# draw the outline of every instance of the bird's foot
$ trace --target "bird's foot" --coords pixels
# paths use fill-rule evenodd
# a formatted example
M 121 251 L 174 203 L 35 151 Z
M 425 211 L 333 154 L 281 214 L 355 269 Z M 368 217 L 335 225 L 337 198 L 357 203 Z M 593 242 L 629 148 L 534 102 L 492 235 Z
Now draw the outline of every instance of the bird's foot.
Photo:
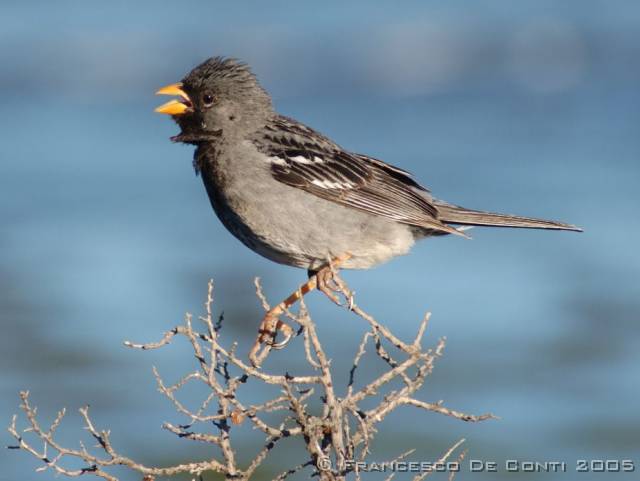
M 339 306 L 343 305 L 339 297 L 340 294 L 344 295 L 350 307 L 353 302 L 353 297 L 351 292 L 347 289 L 345 284 L 340 278 L 338 274 L 338 268 L 347 260 L 352 257 L 349 253 L 329 260 L 325 266 L 315 273 L 317 288 L 329 298 L 333 302 Z
M 288 344 L 295 332 L 289 325 L 279 319 L 279 316 L 282 312 L 281 306 L 279 305 L 266 313 L 262 320 L 259 330 L 257 338 L 249 354 L 249 358 L 251 362 L 255 367 L 259 367 L 266 357 L 271 349 L 279 350 L 284 348 Z M 281 341 L 275 342 L 279 333 L 282 333 L 284 337 Z
M 335 273 L 331 266 L 326 266 L 318 271 L 315 275 L 316 277 L 317 289 L 327 296 L 329 299 L 337 305 L 342 305 L 340 300 L 337 294 L 341 292 L 334 279 L 336 274 Z
M 272 349 L 276 350 L 280 350 L 284 348 L 289 342 L 292 338 L 295 332 L 293 328 L 284 322 L 278 319 L 276 325 L 276 329 L 274 334 L 270 334 L 268 338 L 264 342 L 269 345 Z M 279 331 L 284 335 L 284 339 L 276 343 L 276 338 Z

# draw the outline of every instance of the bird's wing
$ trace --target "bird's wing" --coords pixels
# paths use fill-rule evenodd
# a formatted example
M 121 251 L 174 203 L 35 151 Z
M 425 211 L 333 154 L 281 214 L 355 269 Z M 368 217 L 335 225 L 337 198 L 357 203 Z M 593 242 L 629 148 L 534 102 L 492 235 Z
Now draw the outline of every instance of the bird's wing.
M 256 147 L 270 158 L 272 175 L 278 181 L 303 190 L 322 198 L 353 208 L 408 224 L 447 233 L 460 234 L 458 230 L 448 226 L 438 220 L 438 212 L 428 191 L 415 182 L 409 173 L 373 158 L 345 151 L 329 139 L 315 131 L 289 118 L 278 116 L 254 139 Z

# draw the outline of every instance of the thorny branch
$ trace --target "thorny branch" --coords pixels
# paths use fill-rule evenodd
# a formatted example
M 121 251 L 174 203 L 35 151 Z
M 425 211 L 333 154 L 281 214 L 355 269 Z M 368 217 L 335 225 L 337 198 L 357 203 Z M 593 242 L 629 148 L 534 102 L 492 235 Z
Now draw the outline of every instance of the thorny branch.
M 445 343 L 441 338 L 433 349 L 423 349 L 422 341 L 429 319 L 429 314 L 421 321 L 415 338 L 409 343 L 403 341 L 355 304 L 353 294 L 335 272 L 334 280 L 349 309 L 367 323 L 367 328 L 355 355 L 344 389 L 340 390 L 314 324 L 303 302 L 297 314 L 287 311 L 285 316 L 299 325 L 303 338 L 306 363 L 299 363 L 301 372 L 276 374 L 252 366 L 238 357 L 235 343 L 225 348 L 220 339 L 223 318 L 213 320 L 213 283 L 209 282 L 204 314 L 198 318 L 201 328 L 195 328 L 192 316 L 187 314 L 184 323 L 167 332 L 159 342 L 143 344 L 124 342 L 127 347 L 145 350 L 157 349 L 167 345 L 176 337 L 187 338 L 196 361 L 196 368 L 172 384 L 168 384 L 154 367 L 154 374 L 159 390 L 188 421 L 181 424 L 164 423 L 162 428 L 179 437 L 213 446 L 211 458 L 200 461 L 164 467 L 148 466 L 119 453 L 111 443 L 109 431 L 96 428 L 86 407 L 79 409 L 85 427 L 96 445 L 89 449 L 81 441 L 78 448 L 68 448 L 58 443 L 54 435 L 66 413 L 63 409 L 48 428 L 43 427 L 37 417 L 37 408 L 31 405 L 28 392 L 20 392 L 21 409 L 26 417 L 26 428 L 18 428 L 18 415 L 14 416 L 8 429 L 17 443 L 9 448 L 27 451 L 43 463 L 36 471 L 50 470 L 71 478 L 91 474 L 109 481 L 118 481 L 112 467 L 123 466 L 142 475 L 145 481 L 186 473 L 199 476 L 207 472 L 221 473 L 226 479 L 249 480 L 281 440 L 292 437 L 299 438 L 309 455 L 274 478 L 278 481 L 307 468 L 322 480 L 343 480 L 350 472 L 359 480 L 361 475 L 358 462 L 365 461 L 379 425 L 391 412 L 402 406 L 409 406 L 472 422 L 493 418 L 492 414 L 470 415 L 445 407 L 442 402 L 425 402 L 414 397 L 432 371 L 436 359 L 442 355 Z M 263 447 L 248 461 L 239 461 L 232 443 L 233 427 L 248 421 L 265 437 Z M 248 405 L 240 400 L 240 391 L 250 380 L 279 387 L 281 394 L 260 404 Z M 369 348 L 389 368 L 357 389 L 356 376 Z M 184 386 L 193 382 L 205 384 L 208 394 L 194 410 L 176 396 Z M 459 440 L 435 463 L 445 463 L 465 440 Z M 257 294 L 267 310 L 268 303 L 256 279 Z M 419 481 L 434 471 L 425 471 L 413 479 Z M 396 379 L 401 383 L 399 388 L 390 388 Z M 410 456 L 409 452 L 396 457 L 396 461 Z M 312 409 L 320 401 L 321 410 Z M 362 407 L 365 400 L 371 408 Z M 280 416 L 277 422 L 273 421 L 274 415 Z M 78 461 L 85 465 L 76 469 Z

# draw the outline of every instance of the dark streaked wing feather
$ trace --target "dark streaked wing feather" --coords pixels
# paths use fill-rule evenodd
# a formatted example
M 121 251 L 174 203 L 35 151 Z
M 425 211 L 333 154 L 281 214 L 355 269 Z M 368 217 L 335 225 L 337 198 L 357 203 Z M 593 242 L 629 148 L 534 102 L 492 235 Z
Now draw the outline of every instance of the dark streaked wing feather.
M 271 158 L 272 175 L 276 180 L 334 202 L 407 224 L 449 233 L 461 234 L 457 230 L 444 224 L 437 219 L 438 212 L 432 203 L 430 193 L 414 181 L 407 172 L 370 157 L 345 151 L 327 138 L 307 127 L 289 118 L 278 115 L 254 141 L 258 149 Z

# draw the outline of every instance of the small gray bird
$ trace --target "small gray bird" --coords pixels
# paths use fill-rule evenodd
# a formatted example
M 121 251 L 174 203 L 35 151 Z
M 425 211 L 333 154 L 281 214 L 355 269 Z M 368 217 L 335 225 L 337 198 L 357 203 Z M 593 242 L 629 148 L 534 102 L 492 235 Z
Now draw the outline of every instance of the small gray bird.
M 181 128 L 181 133 L 171 140 L 196 145 L 194 167 L 201 175 L 214 211 L 228 230 L 252 250 L 275 262 L 307 269 L 311 280 L 303 287 L 303 292 L 317 287 L 335 300 L 329 287 L 332 272 L 327 263 L 334 260 L 334 267 L 365 269 L 409 252 L 415 241 L 426 237 L 451 234 L 464 236 L 465 226 L 491 226 L 580 231 L 576 226 L 558 222 L 467 209 L 436 199 L 406 171 L 369 156 L 348 151 L 318 132 L 295 120 L 279 114 L 274 110 L 270 96 L 261 86 L 247 65 L 234 59 L 216 57 L 207 60 L 195 68 L 180 82 L 160 89 L 157 93 L 179 97 L 157 108 L 157 112 L 170 114 Z M 264 342 L 271 347 L 281 347 L 284 343 L 275 344 L 272 339 L 278 329 L 291 333 L 277 319 L 279 314 L 298 298 L 294 295 L 266 314 L 257 344 Z

